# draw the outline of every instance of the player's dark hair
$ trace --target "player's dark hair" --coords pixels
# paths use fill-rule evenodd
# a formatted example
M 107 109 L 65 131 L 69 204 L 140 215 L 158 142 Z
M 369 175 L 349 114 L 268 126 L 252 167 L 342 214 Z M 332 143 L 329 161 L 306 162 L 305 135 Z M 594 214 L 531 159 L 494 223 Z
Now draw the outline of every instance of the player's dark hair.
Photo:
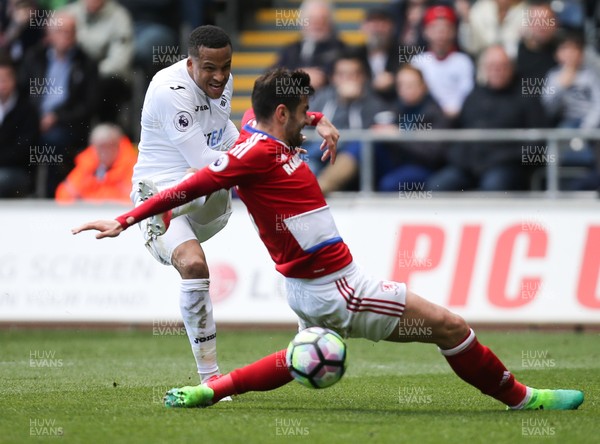
M 266 72 L 255 81 L 251 99 L 253 108 L 257 122 L 262 122 L 266 121 L 272 117 L 278 105 L 283 104 L 292 112 L 296 110 L 301 101 L 301 96 L 309 96 L 313 94 L 314 90 L 310 83 L 310 78 L 308 74 L 301 70 L 296 70 L 292 71 L 285 68 L 276 68 Z
M 209 48 L 216 48 L 214 49 L 222 48 L 227 46 L 232 47 L 231 41 L 228 35 L 222 28 L 212 25 L 206 25 L 195 28 L 191 33 L 188 42 L 188 54 L 193 57 L 199 57 L 199 48 L 202 46 Z

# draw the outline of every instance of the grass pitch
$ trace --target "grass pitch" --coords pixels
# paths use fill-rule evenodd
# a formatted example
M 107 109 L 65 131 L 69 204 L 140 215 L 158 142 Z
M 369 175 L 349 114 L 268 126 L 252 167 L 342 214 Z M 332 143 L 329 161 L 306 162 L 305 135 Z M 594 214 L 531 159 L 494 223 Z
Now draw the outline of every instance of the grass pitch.
M 341 382 L 326 390 L 312 390 L 293 382 L 276 391 L 246 394 L 206 409 L 165 409 L 160 399 L 170 387 L 197 383 L 193 358 L 182 328 L 164 330 L 98 331 L 48 331 L 10 330 L 0 331 L 0 443 L 46 442 L 65 443 L 304 443 L 540 443 L 585 443 L 600 442 L 598 423 L 600 416 L 600 337 L 599 333 L 511 332 L 479 332 L 480 342 L 490 346 L 522 382 L 541 388 L 577 388 L 585 391 L 586 400 L 577 412 L 507 412 L 500 403 L 479 393 L 454 375 L 433 345 L 374 343 L 363 340 L 349 340 L 349 367 Z M 222 331 L 218 335 L 219 359 L 222 371 L 229 371 L 285 347 L 295 332 L 251 331 Z

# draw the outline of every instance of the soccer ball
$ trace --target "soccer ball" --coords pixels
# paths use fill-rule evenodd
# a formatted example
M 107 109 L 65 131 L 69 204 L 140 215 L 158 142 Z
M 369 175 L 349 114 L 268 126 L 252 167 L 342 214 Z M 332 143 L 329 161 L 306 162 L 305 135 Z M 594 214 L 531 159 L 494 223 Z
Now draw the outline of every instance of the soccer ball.
M 298 382 L 310 388 L 325 388 L 331 386 L 341 379 L 346 369 L 346 346 L 340 335 L 329 329 L 318 327 L 311 327 L 299 332 L 290 343 L 287 349 L 286 362 L 289 371 Z

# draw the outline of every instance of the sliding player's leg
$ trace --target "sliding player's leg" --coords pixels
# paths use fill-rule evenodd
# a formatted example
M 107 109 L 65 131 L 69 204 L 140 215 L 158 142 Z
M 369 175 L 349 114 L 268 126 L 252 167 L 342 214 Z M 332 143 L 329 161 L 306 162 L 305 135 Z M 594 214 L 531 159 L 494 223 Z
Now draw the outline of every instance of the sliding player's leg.
M 287 368 L 285 357 L 286 348 L 261 359 L 250 365 L 237 369 L 226 375 L 197 386 L 188 386 L 169 390 L 164 399 L 166 407 L 205 407 L 213 404 L 223 397 L 235 394 L 240 394 L 250 391 L 263 391 L 275 389 L 290 382 L 293 378 Z M 344 326 L 350 326 L 351 313 L 345 307 L 345 302 L 336 291 L 336 279 L 341 278 L 344 272 L 339 272 L 332 275 L 313 280 L 286 278 L 286 290 L 289 304 L 299 317 L 299 325 L 303 328 L 315 325 L 333 329 L 345 336 Z
M 293 379 L 286 366 L 286 348 L 265 357 L 251 364 L 235 370 L 223 376 L 212 379 L 206 383 L 195 386 L 188 386 L 169 390 L 164 399 L 166 407 L 207 407 L 226 397 L 251 391 L 264 391 L 273 390 L 286 384 Z
M 398 342 L 422 342 L 436 344 L 456 374 L 463 380 L 477 388 L 483 393 L 493 397 L 513 409 L 554 409 L 563 410 L 576 409 L 583 401 L 583 393 L 576 390 L 541 390 L 528 387 L 518 382 L 495 354 L 487 347 L 479 343 L 473 331 L 461 317 L 440 306 L 430 302 L 410 291 L 407 291 L 405 312 L 398 322 L 398 326 L 386 340 Z

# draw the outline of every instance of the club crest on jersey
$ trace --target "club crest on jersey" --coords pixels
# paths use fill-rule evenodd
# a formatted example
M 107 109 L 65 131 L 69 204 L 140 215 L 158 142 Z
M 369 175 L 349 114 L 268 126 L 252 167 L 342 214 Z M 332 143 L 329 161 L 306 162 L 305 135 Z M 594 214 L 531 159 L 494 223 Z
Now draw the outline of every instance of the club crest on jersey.
M 229 161 L 229 157 L 227 154 L 223 154 L 211 164 L 210 163 L 208 167 L 211 171 L 218 172 L 223 171 L 227 166 Z
M 174 120 L 174 125 L 177 130 L 181 132 L 187 131 L 191 126 L 193 121 L 192 117 L 190 113 L 186 111 L 181 111 L 175 115 Z

